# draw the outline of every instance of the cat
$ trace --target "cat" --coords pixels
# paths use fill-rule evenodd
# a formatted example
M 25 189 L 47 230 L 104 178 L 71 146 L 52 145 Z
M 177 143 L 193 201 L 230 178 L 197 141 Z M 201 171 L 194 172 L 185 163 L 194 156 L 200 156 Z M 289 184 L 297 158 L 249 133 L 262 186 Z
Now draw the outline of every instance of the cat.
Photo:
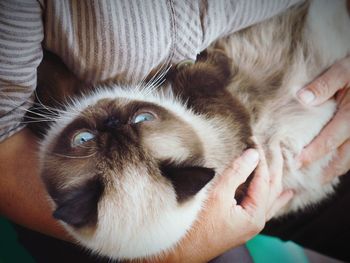
M 254 134 L 263 145 L 265 153 L 269 157 L 270 145 L 281 144 L 285 163 L 283 182 L 284 187 L 295 191 L 295 196 L 290 202 L 276 217 L 297 211 L 320 201 L 333 193 L 338 182 L 337 178 L 327 184 L 323 183 L 320 173 L 336 153 L 331 153 L 307 168 L 298 170 L 294 158 L 313 139 L 332 117 L 336 110 L 336 102 L 331 100 L 317 107 L 309 107 L 301 104 L 296 97 L 296 92 L 338 60 L 350 54 L 350 21 L 345 1 L 332 1 L 320 0 L 307 2 L 292 7 L 280 15 L 231 35 L 214 43 L 191 65 L 171 69 L 164 84 L 154 78 L 135 87 L 112 84 L 95 87 L 77 80 L 64 66 L 48 55 L 39 69 L 38 102 L 47 105 L 42 107 L 56 119 L 42 135 L 40 150 L 41 175 L 53 205 L 53 214 L 79 243 L 96 253 L 115 259 L 131 259 L 155 256 L 174 247 L 187 233 L 203 206 L 212 182 L 221 174 L 230 162 L 248 148 L 256 146 L 251 138 Z M 243 196 L 249 180 L 241 188 L 238 198 Z M 74 99 L 62 106 L 65 98 L 75 95 Z

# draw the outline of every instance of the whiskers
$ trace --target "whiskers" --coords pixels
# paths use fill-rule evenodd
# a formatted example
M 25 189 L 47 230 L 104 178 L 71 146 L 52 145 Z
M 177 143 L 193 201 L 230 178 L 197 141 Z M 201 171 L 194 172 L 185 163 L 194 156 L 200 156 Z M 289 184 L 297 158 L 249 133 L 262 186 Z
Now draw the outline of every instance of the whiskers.
M 36 101 L 33 102 L 31 97 L 23 102 L 22 100 L 20 105 L 18 105 L 18 101 L 15 100 L 4 92 L 0 92 L 0 97 L 3 98 L 3 102 L 9 104 L 9 106 L 13 108 L 13 110 L 18 110 L 22 111 L 26 113 L 22 120 L 19 122 L 22 124 L 27 124 L 43 122 L 44 123 L 51 122 L 55 122 L 60 119 L 69 117 L 73 117 L 73 115 L 70 111 L 62 110 L 67 107 L 61 103 L 61 109 L 48 106 L 43 103 L 39 98 L 36 92 L 34 92 L 35 97 Z M 29 108 L 25 106 L 29 104 L 33 105 Z
M 148 76 L 142 79 L 136 87 L 138 89 L 142 90 L 147 94 L 145 95 L 152 93 L 156 90 L 159 89 L 166 80 L 166 76 L 171 68 L 172 66 L 170 63 L 170 59 L 167 59 L 164 63 L 159 66 L 156 72 L 152 73 L 153 76 L 149 79 L 147 79 Z

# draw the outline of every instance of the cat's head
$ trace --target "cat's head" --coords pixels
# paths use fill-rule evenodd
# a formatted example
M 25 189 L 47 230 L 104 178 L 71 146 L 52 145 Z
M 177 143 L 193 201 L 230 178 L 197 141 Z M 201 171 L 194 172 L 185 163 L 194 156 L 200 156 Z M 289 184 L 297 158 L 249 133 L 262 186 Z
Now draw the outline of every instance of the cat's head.
M 169 245 L 181 237 L 191 224 L 200 208 L 200 203 L 195 203 L 195 195 L 214 177 L 215 171 L 209 167 L 204 167 L 204 150 L 202 142 L 197 133 L 189 122 L 203 124 L 196 116 L 174 100 L 143 91 L 131 92 L 115 87 L 115 89 L 102 89 L 90 96 L 79 100 L 64 113 L 50 129 L 41 147 L 42 165 L 42 177 L 49 193 L 55 204 L 54 217 L 64 222 L 79 240 L 89 246 L 98 246 L 101 242 L 101 254 L 107 254 L 104 242 L 115 243 L 116 247 L 121 246 L 119 251 L 112 252 L 120 256 L 130 257 L 129 252 L 137 256 L 144 248 L 147 253 L 151 253 Z M 161 239 L 162 245 L 156 241 Z M 131 242 L 133 247 L 127 247 Z
M 171 247 L 183 237 L 196 218 L 205 198 L 206 186 L 214 177 L 218 163 L 223 161 L 223 156 L 230 156 L 224 150 L 224 144 L 236 145 L 232 139 L 232 129 L 218 119 L 206 117 L 191 110 L 185 102 L 171 92 L 161 92 L 146 84 L 146 87 L 122 88 L 118 86 L 97 89 L 90 95 L 77 99 L 59 113 L 59 117 L 48 131 L 41 145 L 41 171 L 43 180 L 54 205 L 54 217 L 62 221 L 71 234 L 84 245 L 103 255 L 115 258 L 133 258 L 151 255 Z M 194 74 L 190 69 L 186 69 L 190 77 Z M 182 81 L 187 74 L 182 72 Z M 164 91 L 168 88 L 164 83 Z M 204 72 L 203 66 L 199 68 Z

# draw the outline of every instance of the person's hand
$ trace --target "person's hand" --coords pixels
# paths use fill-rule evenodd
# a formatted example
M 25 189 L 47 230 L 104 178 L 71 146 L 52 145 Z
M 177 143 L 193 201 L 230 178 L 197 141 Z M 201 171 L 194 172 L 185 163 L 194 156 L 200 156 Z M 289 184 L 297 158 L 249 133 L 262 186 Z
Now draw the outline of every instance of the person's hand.
M 279 146 L 273 152 L 273 165 L 268 169 L 265 158 L 261 150 L 248 149 L 244 154 L 233 162 L 231 166 L 224 173 L 218 177 L 209 193 L 209 197 L 204 208 L 200 213 L 199 218 L 186 236 L 172 253 L 170 257 L 160 262 L 205 262 L 215 257 L 232 248 L 242 244 L 260 232 L 263 228 L 267 220 L 269 219 L 292 198 L 294 192 L 290 191 L 282 192 L 282 177 L 283 159 Z M 250 184 L 246 195 L 241 204 L 237 204 L 234 198 L 235 191 L 248 177 L 253 172 L 256 167 L 254 176 Z M 260 162 L 257 168 L 259 160 L 260 155 Z
M 306 87 L 298 92 L 298 96 L 303 103 L 307 105 L 316 106 L 321 104 L 334 96 L 337 102 L 338 106 L 337 112 L 333 118 L 320 133 L 302 152 L 297 158 L 300 167 L 306 166 L 322 157 L 333 150 L 337 150 L 337 154 L 324 172 L 325 182 L 327 182 L 338 176 L 345 174 L 350 168 L 350 93 L 349 89 L 350 79 L 350 57 L 347 57 L 334 65 L 327 71 Z

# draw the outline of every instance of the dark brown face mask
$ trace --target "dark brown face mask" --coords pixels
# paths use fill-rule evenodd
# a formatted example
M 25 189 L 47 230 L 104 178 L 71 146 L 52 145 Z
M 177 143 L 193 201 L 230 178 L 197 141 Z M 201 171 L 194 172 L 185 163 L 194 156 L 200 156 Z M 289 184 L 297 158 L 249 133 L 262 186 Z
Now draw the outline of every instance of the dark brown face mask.
M 152 156 L 142 143 L 143 129 L 149 130 L 151 125 L 162 125 L 158 124 L 141 123 L 138 112 L 142 109 L 147 112 L 154 112 L 159 119 L 172 119 L 171 115 L 164 109 L 151 103 L 135 101 L 128 103 L 119 109 L 115 100 L 105 99 L 89 108 L 73 121 L 57 136 L 44 159 L 42 177 L 49 193 L 56 205 L 53 216 L 76 228 L 96 225 L 98 216 L 98 203 L 104 194 L 105 186 L 114 180 L 122 180 L 125 175 L 123 171 L 129 166 L 146 166 L 148 173 L 141 175 L 153 177 L 157 180 L 164 180 L 173 187 L 179 205 L 198 193 L 215 175 L 214 169 L 193 165 L 192 162 L 199 164 L 202 158 L 200 150 L 192 155 L 190 160 L 183 162 L 175 162 L 168 160 L 161 160 Z M 111 178 L 109 174 L 113 174 L 118 177 Z M 118 191 L 117 187 L 112 191 Z M 149 125 L 146 128 L 142 125 Z M 156 131 L 161 133 L 161 129 Z M 194 140 L 195 136 L 190 136 Z

